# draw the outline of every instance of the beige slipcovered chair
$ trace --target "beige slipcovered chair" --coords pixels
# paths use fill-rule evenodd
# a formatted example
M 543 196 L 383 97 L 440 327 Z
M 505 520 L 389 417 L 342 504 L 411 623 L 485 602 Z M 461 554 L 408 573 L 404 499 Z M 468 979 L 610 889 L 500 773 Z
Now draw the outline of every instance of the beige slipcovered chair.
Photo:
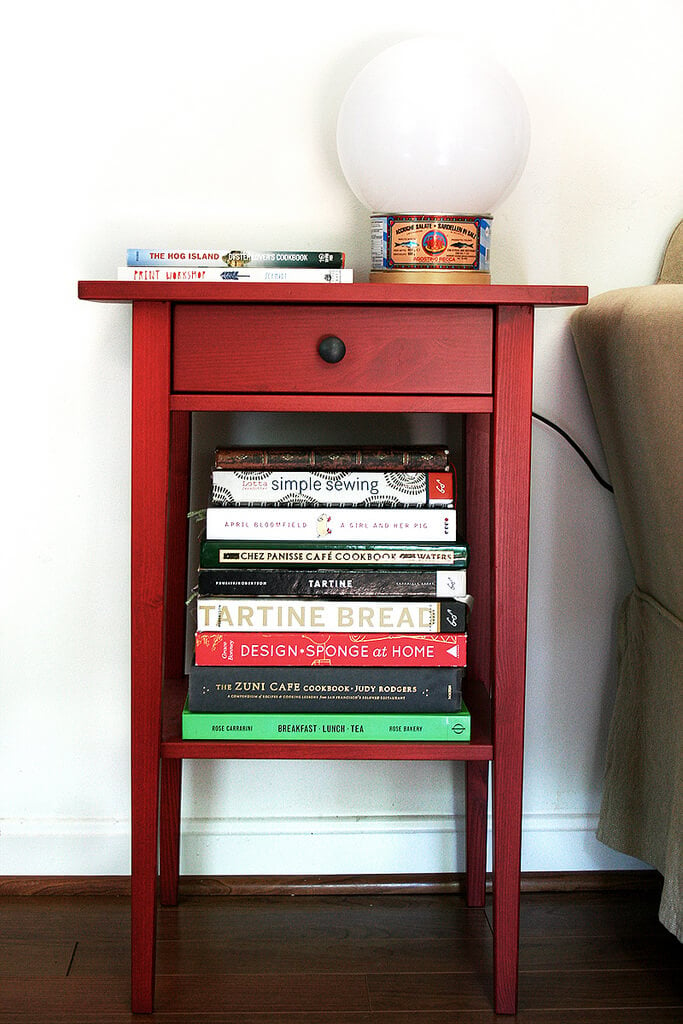
M 604 788 L 597 835 L 604 844 L 656 867 L 665 879 L 658 918 L 683 942 L 683 472 L 683 221 L 671 237 L 657 284 L 613 291 L 597 296 L 571 317 L 571 330 L 603 445 L 636 584 L 619 611 L 617 689 L 608 742 Z

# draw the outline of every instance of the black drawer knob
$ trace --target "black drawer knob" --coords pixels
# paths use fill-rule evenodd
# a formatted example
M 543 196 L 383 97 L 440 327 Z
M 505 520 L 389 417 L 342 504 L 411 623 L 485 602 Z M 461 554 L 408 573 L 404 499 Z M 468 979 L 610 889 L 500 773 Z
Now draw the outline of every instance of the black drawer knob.
M 322 359 L 329 363 L 337 363 L 343 358 L 346 352 L 346 347 L 343 341 L 339 337 L 333 336 L 325 336 L 320 341 L 318 347 L 318 351 Z

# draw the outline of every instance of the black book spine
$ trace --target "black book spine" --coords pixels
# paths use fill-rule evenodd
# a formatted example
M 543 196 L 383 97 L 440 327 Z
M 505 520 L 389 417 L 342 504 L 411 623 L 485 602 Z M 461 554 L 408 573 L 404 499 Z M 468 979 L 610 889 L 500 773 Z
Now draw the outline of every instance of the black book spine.
M 445 570 L 438 574 L 431 570 L 349 570 L 314 567 L 310 569 L 200 569 L 198 573 L 198 595 L 204 597 L 266 596 L 364 599 L 362 598 L 433 598 L 449 592 L 449 580 L 451 580 L 450 592 L 455 596 L 461 596 L 461 592 L 454 589 L 459 578 Z
M 192 666 L 189 674 L 188 709 L 194 712 L 210 712 L 251 713 L 255 712 L 318 713 L 388 713 L 397 712 L 454 713 L 460 710 L 464 668 L 367 668 L 312 666 L 308 667 L 279 666 L 268 668 Z

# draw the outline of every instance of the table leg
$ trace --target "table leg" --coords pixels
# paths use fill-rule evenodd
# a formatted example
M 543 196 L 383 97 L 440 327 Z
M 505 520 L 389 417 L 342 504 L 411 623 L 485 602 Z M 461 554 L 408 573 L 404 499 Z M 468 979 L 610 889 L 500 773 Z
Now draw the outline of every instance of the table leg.
M 468 906 L 483 907 L 485 902 L 488 785 L 489 761 L 467 761 L 466 766 L 466 902 Z
M 190 472 L 191 414 L 177 411 L 171 414 L 170 451 L 165 618 L 166 623 L 165 648 L 166 679 L 177 679 L 185 675 L 185 652 L 188 540 L 188 519 Z M 162 905 L 176 905 L 178 897 L 182 761 L 178 759 L 164 759 L 161 766 L 160 815 L 160 897 Z
M 182 780 L 182 758 L 163 758 L 161 764 L 160 817 L 160 903 L 165 906 L 175 906 L 178 901 L 180 839 L 181 786 Z
M 133 1012 L 153 1012 L 156 921 L 157 862 L 162 683 L 164 667 L 164 604 L 167 506 L 169 470 L 170 305 L 166 303 L 136 302 L 133 307 L 132 437 L 131 632 L 131 780 L 132 784 L 131 939 L 131 1003 Z
M 489 691 L 491 684 L 491 620 L 490 457 L 491 419 L 490 414 L 470 413 L 465 416 L 465 526 L 470 549 L 468 572 L 468 589 L 473 598 L 473 628 L 469 631 L 467 652 L 468 676 L 474 680 L 481 680 Z M 488 789 L 489 762 L 466 762 L 466 897 L 468 906 L 483 906 L 485 901 Z
M 495 352 L 496 366 L 492 445 L 493 681 L 495 692 L 493 731 L 493 835 L 494 997 L 496 1013 L 514 1014 L 517 1007 L 519 929 L 519 904 L 526 641 L 532 385 L 533 375 L 533 307 L 499 307 Z

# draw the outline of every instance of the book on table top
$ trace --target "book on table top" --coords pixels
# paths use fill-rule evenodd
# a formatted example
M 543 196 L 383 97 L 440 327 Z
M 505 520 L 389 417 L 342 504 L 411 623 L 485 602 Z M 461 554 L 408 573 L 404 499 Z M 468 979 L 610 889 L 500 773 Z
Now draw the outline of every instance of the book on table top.
M 311 631 L 307 633 L 223 632 L 204 631 L 195 633 L 194 657 L 196 665 L 253 666 L 306 666 L 310 665 L 391 667 L 438 666 L 463 667 L 466 663 L 467 634 L 449 633 L 419 634 L 365 633 L 359 634 L 320 632 Z
M 188 709 L 195 712 L 375 713 L 452 713 L 460 710 L 464 668 L 443 667 L 391 668 L 386 667 L 272 666 L 249 667 L 239 666 L 193 666 L 189 670 Z
M 449 450 L 443 446 L 431 445 L 416 446 L 271 446 L 216 447 L 214 458 L 214 469 L 255 469 L 272 468 L 339 470 L 350 469 L 445 472 L 449 470 Z
M 197 593 L 202 597 L 259 596 L 334 598 L 354 599 L 463 598 L 467 595 L 466 570 L 401 569 L 397 570 L 365 568 L 351 569 L 315 566 L 311 568 L 235 568 L 199 569 Z
M 469 549 L 465 543 L 423 543 L 407 544 L 400 542 L 391 543 L 358 541 L 354 542 L 317 541 L 313 544 L 307 541 L 275 541 L 246 539 L 238 541 L 203 539 L 200 546 L 200 567 L 205 568 L 217 568 L 233 565 L 350 566 L 361 566 L 393 568 L 410 568 L 415 567 L 460 569 L 468 567 Z
M 117 280 L 124 281 L 222 283 L 240 282 L 267 283 L 336 284 L 353 282 L 353 270 L 349 268 L 343 269 L 330 268 L 326 269 L 277 267 L 273 268 L 255 267 L 229 268 L 190 266 L 161 266 L 157 267 L 118 267 L 117 272 Z
M 306 268 L 343 268 L 345 264 L 345 253 L 340 251 L 279 250 L 260 251 L 245 249 L 210 249 L 204 248 L 159 250 L 136 248 L 127 248 L 127 263 L 128 267 L 194 266 L 242 267 L 246 266 L 270 268 L 279 267 Z
M 241 714 L 192 712 L 185 706 L 182 715 L 182 737 L 187 740 L 266 741 L 322 741 L 419 742 L 470 741 L 470 714 L 463 701 L 459 711 L 451 714 L 383 714 L 379 713 L 357 714 L 295 714 L 247 713 Z

